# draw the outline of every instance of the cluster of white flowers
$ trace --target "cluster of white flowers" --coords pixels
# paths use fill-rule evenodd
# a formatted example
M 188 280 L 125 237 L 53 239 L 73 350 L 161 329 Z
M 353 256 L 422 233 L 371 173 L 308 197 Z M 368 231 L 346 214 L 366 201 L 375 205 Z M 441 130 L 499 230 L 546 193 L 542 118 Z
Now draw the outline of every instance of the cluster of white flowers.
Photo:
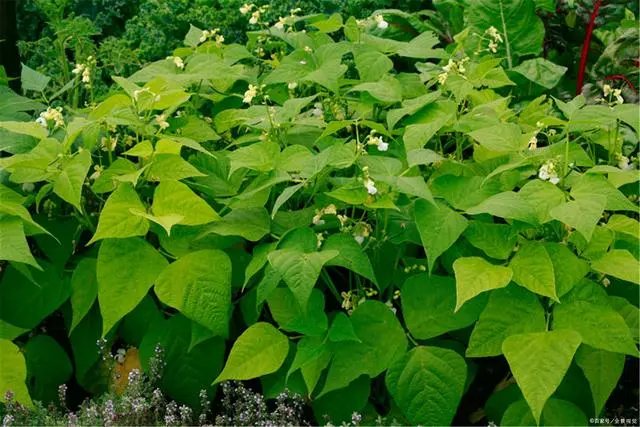
M 88 56 L 85 63 L 77 63 L 72 71 L 73 74 L 77 75 L 81 75 L 82 82 L 87 88 L 91 87 L 92 80 L 91 71 L 96 66 L 97 62 L 93 56 Z
M 108 137 L 102 137 L 101 140 L 101 147 L 102 151 L 114 151 L 117 145 L 117 137 L 112 137 L 106 138 Z
M 63 111 L 62 107 L 52 108 L 48 107 L 46 111 L 41 112 L 39 116 L 35 121 L 47 130 L 49 127 L 49 123 L 53 122 L 54 126 L 54 129 L 56 129 L 64 126 L 64 118 L 62 112 Z
M 503 39 L 501 35 L 495 27 L 491 26 L 484 33 L 489 36 L 489 40 L 488 49 L 491 53 L 497 53 L 498 44 L 503 43 Z
M 616 101 L 612 102 L 613 105 L 618 104 L 622 104 L 624 103 L 624 99 L 622 96 L 622 90 L 620 89 L 613 89 L 610 85 L 606 84 L 605 84 L 603 88 L 603 93 L 605 98 L 607 98 L 610 102 L 612 97 L 616 99 Z
M 175 56 L 169 56 L 165 59 L 173 61 L 174 65 L 178 68 L 182 70 L 183 70 L 185 65 L 183 60 L 181 57 Z
M 538 175 L 539 178 L 544 181 L 548 180 L 555 185 L 559 183 L 560 179 L 557 173 L 556 166 L 556 162 L 552 160 L 549 160 L 542 165 L 539 170 Z
M 246 15 L 250 13 L 252 14 L 249 20 L 249 24 L 256 25 L 260 23 L 261 15 L 265 13 L 268 9 L 270 5 L 265 5 L 258 7 L 254 3 L 249 4 L 245 3 L 239 10 L 242 15 Z
M 453 59 L 449 59 L 447 64 L 442 68 L 443 72 L 438 75 L 438 83 L 443 84 L 447 82 L 448 77 L 451 73 L 455 73 L 464 77 L 465 72 L 466 74 L 466 69 L 464 64 L 469 61 L 469 57 L 465 57 L 459 61 L 454 61 Z
M 258 85 L 249 84 L 248 88 L 245 92 L 243 96 L 243 102 L 249 104 L 251 104 L 252 101 L 255 97 L 259 95 L 262 90 L 265 86 L 266 85 L 256 86 Z M 263 97 L 265 100 L 269 98 L 268 95 L 264 95 Z
M 312 220 L 313 224 L 316 225 L 324 225 L 326 221 L 322 220 L 322 215 L 337 215 L 337 212 L 336 207 L 334 204 L 330 204 L 324 208 L 315 211 L 315 214 Z
M 201 36 L 199 40 L 200 43 L 203 43 L 210 39 L 214 38 L 217 46 L 217 47 L 221 47 L 223 42 L 225 41 L 224 35 L 220 34 L 219 35 L 220 29 L 218 28 L 213 28 L 215 29 L 207 30 L 203 30 Z
M 618 168 L 622 169 L 623 170 L 629 170 L 634 169 L 634 164 L 628 157 L 621 154 L 616 154 L 617 164 Z
M 161 114 L 156 116 L 155 121 L 160 127 L 163 130 L 167 129 L 170 125 L 166 120 L 166 116 L 163 114 Z
M 424 272 L 427 270 L 425 266 L 421 264 L 413 264 L 413 265 L 405 267 L 404 270 L 405 273 L 409 273 L 413 271 L 420 270 L 418 271 Z
M 381 136 L 377 136 L 375 130 L 372 130 L 368 137 L 367 142 L 368 145 L 373 145 L 377 146 L 378 151 L 379 151 L 383 152 L 388 150 L 389 146 L 389 144 L 385 142 Z
M 384 20 L 384 16 L 380 14 L 374 16 L 374 19 L 376 23 L 377 28 L 381 29 L 385 30 L 384 29 L 388 28 L 389 24 L 388 22 Z

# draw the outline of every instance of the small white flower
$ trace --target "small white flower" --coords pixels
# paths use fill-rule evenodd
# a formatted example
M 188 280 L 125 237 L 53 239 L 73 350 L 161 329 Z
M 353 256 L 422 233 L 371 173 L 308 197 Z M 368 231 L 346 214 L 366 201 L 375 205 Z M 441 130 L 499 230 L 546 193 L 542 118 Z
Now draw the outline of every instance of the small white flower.
M 385 29 L 388 28 L 389 25 L 387 21 L 385 21 L 383 16 L 381 15 L 376 15 L 374 18 L 377 24 L 377 28 L 381 29 Z
M 603 91 L 604 97 L 608 97 L 613 93 L 613 89 L 612 88 L 609 84 L 605 84 L 603 87 Z
M 221 35 L 216 35 L 215 40 L 217 47 L 220 48 L 224 42 L 225 40 L 224 36 L 220 34 Z
M 89 67 L 86 67 L 82 73 L 82 82 L 86 84 L 86 85 L 90 85 L 91 81 L 91 71 Z
M 373 180 L 369 179 L 368 178 L 364 185 L 370 195 L 375 195 L 378 191 L 379 190 L 375 187 L 375 183 Z
M 383 152 L 388 150 L 389 146 L 389 144 L 384 142 L 380 142 L 378 145 L 378 151 L 379 151 Z
M 445 72 L 438 75 L 438 81 L 441 85 L 446 83 L 446 82 L 448 78 L 448 74 Z
M 247 4 L 245 3 L 239 10 L 242 15 L 246 15 L 248 13 L 253 9 L 254 5 L 255 4 Z
M 203 29 L 202 34 L 199 40 L 200 43 L 204 43 L 210 36 L 211 34 L 208 30 L 204 30 Z
M 621 89 L 615 89 L 613 92 L 613 94 L 616 99 L 618 104 L 622 104 L 624 103 L 624 99 L 621 95 Z
M 274 27 L 281 30 L 282 28 L 283 30 L 285 23 L 286 25 L 286 18 L 280 17 L 278 18 L 278 22 L 274 24 Z
M 101 174 L 104 169 L 103 166 L 99 165 L 95 165 L 93 174 L 88 178 L 91 180 L 95 180 L 99 178 Z
M 251 17 L 249 21 L 250 24 L 254 25 L 258 24 L 261 14 L 259 10 L 258 10 L 254 12 L 253 12 Z
M 307 46 L 305 46 L 304 49 L 304 51 L 308 53 L 312 53 L 313 51 L 313 49 L 311 47 Z
M 558 176 L 554 176 L 549 179 L 549 180 L 552 184 L 556 185 L 560 182 L 560 178 Z
M 390 300 L 386 302 L 385 305 L 387 305 L 394 314 L 396 314 L 397 310 L 393 305 L 392 301 Z
M 543 122 L 539 121 L 536 122 L 536 127 L 540 128 L 544 128 L 545 126 Z
M 35 121 L 36 123 L 40 124 L 43 128 L 48 129 L 48 125 L 47 120 L 42 117 L 38 117 Z
M 490 40 L 488 47 L 489 51 L 493 53 L 497 53 L 497 49 L 498 45 L 492 40 L 491 42 Z
M 298 7 L 298 8 L 291 9 L 290 11 L 290 15 L 293 16 L 297 14 L 302 12 L 302 9 Z
M 113 137 L 109 138 L 103 137 L 101 140 L 101 147 L 102 151 L 114 151 L 117 145 L 117 138 Z
M 302 60 L 298 62 L 302 65 L 306 65 L 307 63 L 307 61 L 306 60 Z
M 172 57 L 173 62 L 177 68 L 182 69 L 184 69 L 184 63 L 181 57 Z
M 164 114 L 163 114 L 156 116 L 155 120 L 162 130 L 166 129 L 170 126 L 168 122 L 165 120 L 166 118 Z
M 548 180 L 555 185 L 560 182 L 557 172 L 555 168 L 555 162 L 550 160 L 545 163 L 540 167 L 538 175 L 539 179 L 544 181 Z
M 326 215 L 335 215 L 337 214 L 337 210 L 335 205 L 333 204 L 329 204 L 331 205 L 326 206 L 323 210 Z
M 451 59 L 449 59 L 447 65 L 446 65 L 443 67 L 442 68 L 445 73 L 449 73 L 450 71 L 456 67 L 456 62 Z
M 292 82 L 288 83 L 288 88 L 289 90 L 293 90 L 297 88 L 298 85 L 297 82 Z
M 85 65 L 81 64 L 77 63 L 79 64 L 76 64 L 74 69 L 73 69 L 72 73 L 77 75 L 78 74 L 82 73 L 85 68 Z
M 34 191 L 35 190 L 35 186 L 34 184 L 30 182 L 25 182 L 27 183 L 23 183 L 21 187 L 24 192 L 30 193 Z
M 254 85 L 250 84 L 248 87 L 247 91 L 245 91 L 243 99 L 243 102 L 249 104 L 253 101 L 252 100 L 257 94 L 258 87 Z
M 362 245 L 364 243 L 365 237 L 361 235 L 358 235 L 354 236 L 355 241 L 360 245 Z
M 617 155 L 618 164 L 617 164 L 620 169 L 624 170 L 628 170 L 633 168 L 633 164 L 630 163 L 630 159 L 626 156 L 622 155 Z
M 532 151 L 536 149 L 537 149 L 537 139 L 535 134 L 534 136 L 532 136 L 528 143 L 528 149 Z

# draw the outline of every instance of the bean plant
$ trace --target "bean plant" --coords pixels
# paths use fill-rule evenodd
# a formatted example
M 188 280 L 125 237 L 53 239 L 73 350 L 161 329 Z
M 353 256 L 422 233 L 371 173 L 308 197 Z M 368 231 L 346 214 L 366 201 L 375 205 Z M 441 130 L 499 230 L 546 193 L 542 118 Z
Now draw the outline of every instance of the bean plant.
M 629 103 L 617 81 L 597 82 L 598 96 L 569 98 L 555 91 L 568 69 L 543 57 L 544 24 L 538 12 L 551 2 L 524 0 L 476 0 L 456 9 L 445 28 L 465 23 L 446 46 L 432 30 L 408 37 L 402 30 L 407 14 L 384 9 L 363 20 L 334 15 L 308 15 L 296 8 L 274 22 L 265 21 L 266 5 L 244 4 L 239 11 L 249 26 L 246 45 L 226 42 L 220 29 L 191 27 L 181 48 L 129 76 L 112 76 L 114 84 L 106 96 L 68 105 L 27 98 L 0 86 L 0 295 L 0 391 L 26 407 L 55 400 L 59 385 L 74 382 L 89 394 L 115 393 L 134 368 L 147 373 L 159 347 L 164 349 L 164 367 L 158 388 L 178 404 L 198 408 L 202 394 L 213 396 L 220 383 L 241 380 L 270 400 L 289 392 L 303 397 L 317 423 L 375 424 L 379 416 L 403 424 L 587 425 L 612 414 L 605 406 L 627 364 L 637 364 L 639 311 L 638 105 Z M 79 62 L 72 69 L 88 94 L 95 62 Z M 229 424 L 246 424 L 241 411 L 217 419 Z

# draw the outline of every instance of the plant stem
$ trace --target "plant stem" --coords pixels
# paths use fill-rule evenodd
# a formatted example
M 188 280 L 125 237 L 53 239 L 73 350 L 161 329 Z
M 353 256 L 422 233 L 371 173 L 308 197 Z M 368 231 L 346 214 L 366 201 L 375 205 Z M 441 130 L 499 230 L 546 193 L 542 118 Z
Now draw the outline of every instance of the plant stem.
M 589 22 L 585 36 L 582 49 L 577 79 L 576 95 L 579 95 L 582 91 L 587 58 L 593 30 L 595 24 L 595 20 L 598 14 L 599 9 L 601 5 L 601 0 L 597 0 L 590 16 Z
M 511 53 L 510 44 L 508 36 L 506 24 L 504 14 L 503 4 L 502 0 L 499 0 L 500 14 L 502 26 L 505 42 L 506 52 L 507 54 L 508 68 L 511 69 L 513 68 L 513 63 Z

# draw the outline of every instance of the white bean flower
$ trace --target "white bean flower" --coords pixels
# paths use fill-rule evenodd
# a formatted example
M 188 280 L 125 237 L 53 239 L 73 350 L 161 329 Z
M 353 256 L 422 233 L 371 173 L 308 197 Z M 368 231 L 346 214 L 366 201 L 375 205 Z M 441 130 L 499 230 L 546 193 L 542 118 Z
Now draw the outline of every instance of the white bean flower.
M 250 104 L 255 96 L 257 96 L 257 93 L 258 87 L 254 85 L 250 84 L 247 90 L 244 94 L 243 101 L 245 103 Z
M 385 21 L 383 16 L 381 15 L 376 15 L 374 18 L 376 22 L 377 26 L 377 28 L 381 29 L 385 29 L 388 28 L 389 24 L 387 21 Z
M 370 179 L 367 179 L 364 185 L 367 190 L 368 194 L 373 195 L 375 195 L 378 191 L 378 190 L 375 185 L 375 182 L 369 178 Z

